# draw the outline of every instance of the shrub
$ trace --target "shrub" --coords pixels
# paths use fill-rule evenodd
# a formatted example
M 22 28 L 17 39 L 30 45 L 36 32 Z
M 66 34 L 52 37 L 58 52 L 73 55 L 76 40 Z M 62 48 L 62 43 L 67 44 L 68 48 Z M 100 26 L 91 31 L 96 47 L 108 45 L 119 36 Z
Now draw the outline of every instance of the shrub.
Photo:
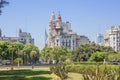
M 62 80 L 66 79 L 68 76 L 67 77 L 67 72 L 65 68 L 65 65 L 63 64 L 58 64 L 60 65 L 50 67 L 51 74 L 52 73 L 53 73 L 60 77 L 61 79 Z
M 100 65 L 104 63 L 102 62 L 76 62 L 73 64 L 78 65 Z
M 83 75 L 84 80 L 120 80 L 120 67 L 115 65 L 86 65 L 88 66 L 84 65 L 68 65 L 67 67 L 66 65 L 66 70 L 69 72 L 75 72 L 79 73 Z
M 18 62 L 22 64 L 23 62 L 22 58 L 16 58 L 14 61 L 15 64 L 19 63 Z
M 94 61 L 98 62 L 103 61 L 105 57 L 105 53 L 103 52 L 96 52 L 92 54 L 90 58 L 90 61 Z

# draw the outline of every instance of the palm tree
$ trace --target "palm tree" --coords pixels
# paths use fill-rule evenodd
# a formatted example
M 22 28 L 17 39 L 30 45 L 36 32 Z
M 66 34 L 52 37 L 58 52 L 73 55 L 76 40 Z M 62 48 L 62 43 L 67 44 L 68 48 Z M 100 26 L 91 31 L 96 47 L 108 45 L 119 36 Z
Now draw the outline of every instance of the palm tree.
M 25 51 L 24 53 L 23 51 L 23 64 L 27 64 L 27 57 L 25 56 L 27 56 Z
M 18 57 L 18 68 L 20 65 L 19 64 L 21 59 L 20 58 L 21 55 L 23 55 L 23 51 L 18 49 L 17 53 Z
M 10 46 L 9 44 L 9 51 L 11 54 L 11 70 L 13 70 L 13 69 L 14 60 L 13 62 L 14 58 L 15 47 L 12 43 Z
M 31 51 L 30 56 L 33 63 L 34 65 L 35 61 L 37 55 L 37 52 L 35 51 Z

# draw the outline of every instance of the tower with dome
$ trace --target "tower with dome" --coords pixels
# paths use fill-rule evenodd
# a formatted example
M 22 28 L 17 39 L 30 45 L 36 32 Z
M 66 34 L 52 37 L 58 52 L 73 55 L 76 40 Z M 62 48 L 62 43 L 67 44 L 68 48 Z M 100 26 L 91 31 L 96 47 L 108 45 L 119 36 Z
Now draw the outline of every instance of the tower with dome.
M 59 46 L 64 46 L 68 48 L 73 50 L 74 49 L 79 45 L 80 41 L 80 36 L 75 32 L 71 29 L 71 23 L 69 21 L 63 22 L 62 20 L 62 16 L 61 18 L 60 11 L 57 18 L 56 17 L 54 12 L 52 12 L 49 23 L 48 30 L 48 41 L 47 45 L 50 47 Z

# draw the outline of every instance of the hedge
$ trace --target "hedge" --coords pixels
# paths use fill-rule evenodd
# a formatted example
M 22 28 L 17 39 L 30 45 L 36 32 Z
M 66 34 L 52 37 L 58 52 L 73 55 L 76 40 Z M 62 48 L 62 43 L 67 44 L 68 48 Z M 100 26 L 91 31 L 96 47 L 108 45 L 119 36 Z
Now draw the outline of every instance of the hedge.
M 102 65 L 104 63 L 102 62 L 74 62 L 75 65 L 80 65 L 78 64 L 83 65 Z
M 66 70 L 69 72 L 79 73 L 83 75 L 84 79 L 85 80 L 120 80 L 120 66 L 114 65 L 68 65 L 67 67 L 66 65 Z

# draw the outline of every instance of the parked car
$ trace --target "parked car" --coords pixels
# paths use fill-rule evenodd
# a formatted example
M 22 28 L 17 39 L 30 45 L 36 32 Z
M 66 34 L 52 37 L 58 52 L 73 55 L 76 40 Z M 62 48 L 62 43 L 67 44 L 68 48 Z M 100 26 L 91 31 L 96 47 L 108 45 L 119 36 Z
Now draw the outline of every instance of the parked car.
M 3 60 L 2 63 L 4 65 L 10 65 L 11 63 L 11 61 L 9 60 Z

